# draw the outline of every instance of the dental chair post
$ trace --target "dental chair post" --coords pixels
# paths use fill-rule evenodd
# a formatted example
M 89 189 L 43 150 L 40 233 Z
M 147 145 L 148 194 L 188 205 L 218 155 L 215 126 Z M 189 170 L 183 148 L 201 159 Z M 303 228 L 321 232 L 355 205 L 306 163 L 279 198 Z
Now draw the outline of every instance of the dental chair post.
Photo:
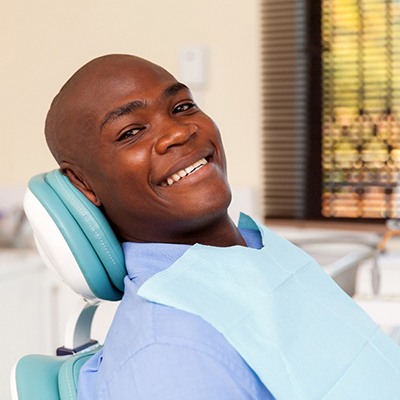
M 86 300 L 82 298 L 78 298 L 70 313 L 67 323 L 66 329 L 64 346 L 57 349 L 57 356 L 76 354 L 79 352 L 91 350 L 99 346 L 98 342 L 96 340 L 92 340 L 90 336 L 92 322 L 99 303 L 90 303 Z

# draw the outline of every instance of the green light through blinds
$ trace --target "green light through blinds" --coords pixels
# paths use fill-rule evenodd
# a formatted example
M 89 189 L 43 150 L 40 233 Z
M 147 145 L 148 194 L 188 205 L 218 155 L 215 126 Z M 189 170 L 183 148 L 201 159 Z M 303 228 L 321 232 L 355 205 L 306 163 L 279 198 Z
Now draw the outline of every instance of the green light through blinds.
M 387 218 L 400 217 L 400 124 L 400 1 L 366 0 L 322 0 L 322 57 L 323 95 L 322 158 L 323 180 L 322 213 L 325 217 L 346 218 Z

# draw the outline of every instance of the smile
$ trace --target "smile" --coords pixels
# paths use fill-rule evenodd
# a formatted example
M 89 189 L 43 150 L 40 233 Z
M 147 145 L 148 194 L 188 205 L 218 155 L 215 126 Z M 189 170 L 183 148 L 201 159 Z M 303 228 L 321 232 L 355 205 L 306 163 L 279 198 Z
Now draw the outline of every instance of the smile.
M 188 175 L 189 175 L 195 172 L 201 168 L 209 162 L 204 158 L 203 158 L 189 166 L 173 174 L 160 184 L 162 186 L 170 186 L 177 182 Z

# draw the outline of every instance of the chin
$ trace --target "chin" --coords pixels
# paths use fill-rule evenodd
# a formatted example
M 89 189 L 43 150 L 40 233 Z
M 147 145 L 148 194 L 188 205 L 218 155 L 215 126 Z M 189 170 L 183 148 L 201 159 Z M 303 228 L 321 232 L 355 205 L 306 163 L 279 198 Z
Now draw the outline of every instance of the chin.
M 201 224 L 208 224 L 226 216 L 228 212 L 228 208 L 231 202 L 231 194 L 230 189 L 222 193 L 213 193 L 206 196 L 198 197 L 191 202 L 186 204 L 185 210 L 181 209 L 182 213 L 180 213 L 181 219 L 184 221 L 196 221 Z

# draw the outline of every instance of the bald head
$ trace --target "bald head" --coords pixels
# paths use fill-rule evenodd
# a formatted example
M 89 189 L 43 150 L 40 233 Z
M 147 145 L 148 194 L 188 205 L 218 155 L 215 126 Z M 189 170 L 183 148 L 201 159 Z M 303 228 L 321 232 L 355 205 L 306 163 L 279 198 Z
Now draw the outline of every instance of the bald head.
M 132 80 L 132 75 L 136 75 L 139 81 L 143 72 L 151 70 L 157 75 L 162 74 L 170 74 L 162 68 L 148 61 L 138 57 L 129 55 L 114 54 L 104 56 L 94 59 L 83 66 L 68 80 L 54 99 L 47 115 L 45 126 L 45 135 L 49 148 L 56 160 L 60 164 L 65 161 L 75 164 L 83 162 L 87 157 L 85 157 L 93 145 L 93 137 L 96 130 L 97 104 L 100 99 L 110 95 L 109 89 L 124 86 L 124 80 L 129 76 Z

